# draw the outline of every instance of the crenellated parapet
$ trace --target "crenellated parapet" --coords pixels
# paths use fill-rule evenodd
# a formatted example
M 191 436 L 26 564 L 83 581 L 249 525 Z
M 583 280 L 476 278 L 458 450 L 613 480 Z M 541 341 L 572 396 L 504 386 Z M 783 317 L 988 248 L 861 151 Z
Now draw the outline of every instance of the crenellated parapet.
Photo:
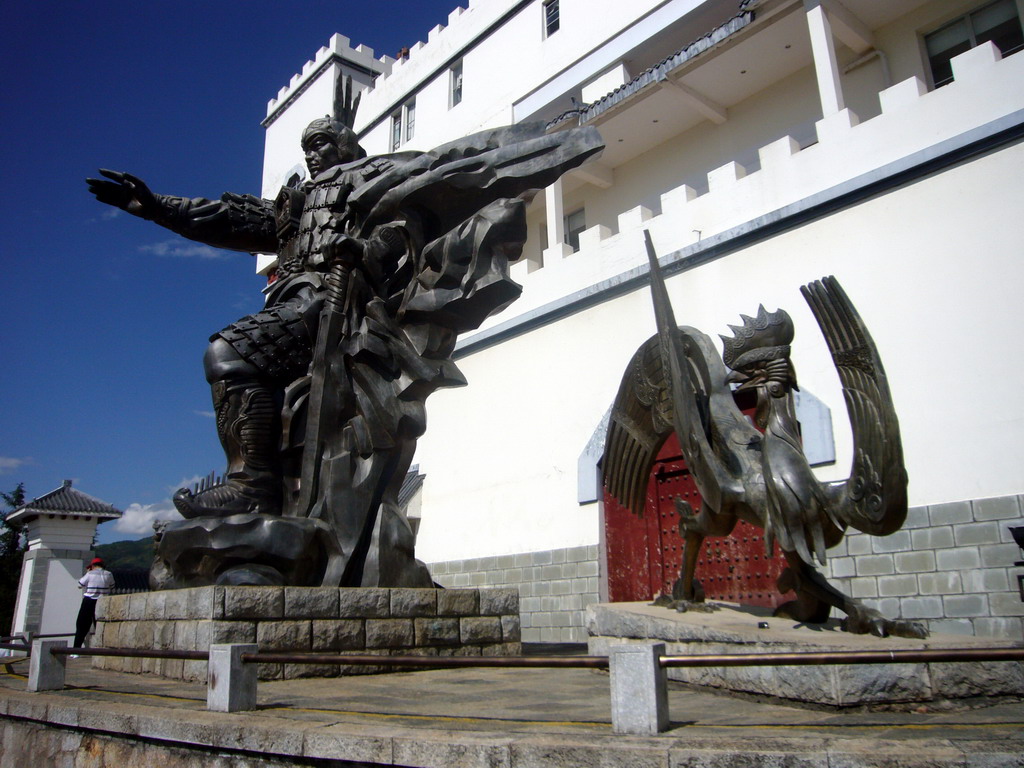
M 293 102 L 335 63 L 355 73 L 364 72 L 367 76 L 362 82 L 356 73 L 354 79 L 364 90 L 363 107 L 356 121 L 363 123 L 374 117 L 381 107 L 375 109 L 376 92 L 392 94 L 400 90 L 415 90 L 419 80 L 429 75 L 439 63 L 493 21 L 503 6 L 490 0 L 475 0 L 467 3 L 468 8 L 475 11 L 480 6 L 491 6 L 478 14 L 467 13 L 467 8 L 457 7 L 449 14 L 446 25 L 438 24 L 428 34 L 426 42 L 418 41 L 407 49 L 404 55 L 397 58 L 387 55 L 377 56 L 373 49 L 361 44 L 353 47 L 349 38 L 340 34 L 333 35 L 327 45 L 320 48 L 317 52 L 268 103 L 264 126 L 270 125 Z M 475 19 L 469 24 L 467 18 Z
M 275 97 L 267 103 L 267 116 L 263 122 L 265 126 L 274 121 L 279 113 L 328 70 L 332 64 L 337 63 L 357 73 L 364 73 L 367 82 L 372 82 L 373 78 L 389 74 L 395 60 L 388 56 L 377 58 L 373 49 L 361 44 L 353 48 L 348 37 L 340 34 L 334 34 L 326 46 L 321 47 L 313 58 L 305 63 L 300 72 L 293 75 L 288 84 L 280 89 Z
M 985 126 L 999 125 L 1024 109 L 1024 54 L 1002 59 L 996 46 L 986 43 L 953 58 L 954 82 L 932 92 L 915 76 L 879 92 L 881 114 L 863 122 L 848 108 L 815 123 L 816 141 L 803 145 L 791 136 L 782 137 L 758 149 L 756 163 L 729 162 L 707 171 L 703 184 L 683 184 L 660 195 L 660 212 L 640 205 L 618 213 L 614 225 L 607 221 L 589 227 L 579 235 L 579 250 L 565 256 L 555 252 L 545 252 L 542 265 L 527 258 L 513 266 L 513 277 L 524 285 L 524 293 L 514 307 L 490 319 L 480 333 L 565 303 L 572 294 L 597 292 L 642 271 L 646 262 L 643 234 L 649 228 L 658 253 L 680 259 L 699 258 L 730 240 L 798 213 L 808 207 L 840 199 L 844 195 L 962 143 Z

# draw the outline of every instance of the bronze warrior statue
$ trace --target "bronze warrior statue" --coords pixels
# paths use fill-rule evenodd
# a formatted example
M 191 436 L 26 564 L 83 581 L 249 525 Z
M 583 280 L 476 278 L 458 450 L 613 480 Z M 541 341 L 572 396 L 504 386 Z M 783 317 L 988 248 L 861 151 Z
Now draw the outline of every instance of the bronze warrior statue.
M 398 493 L 425 425 L 424 399 L 436 388 L 466 384 L 451 358 L 458 333 L 471 330 L 515 299 L 522 289 L 508 277 L 507 264 L 520 256 L 525 237 L 525 200 L 603 149 L 596 131 L 584 128 L 547 135 L 542 125 L 525 124 L 478 133 L 432 150 L 367 157 L 350 125 L 355 111 L 349 83 L 332 116 L 312 121 L 301 136 L 310 179 L 296 188 L 284 187 L 274 201 L 230 192 L 215 201 L 153 194 L 136 176 L 107 170 L 87 182 L 96 198 L 197 241 L 231 250 L 276 253 L 280 262 L 263 310 L 239 320 L 212 336 L 203 361 L 228 466 L 223 481 L 177 492 L 173 500 L 186 521 L 170 524 L 161 534 L 152 579 L 157 586 L 189 586 L 213 583 L 373 586 L 431 586 L 430 574 L 412 555 L 413 534 L 398 504 Z

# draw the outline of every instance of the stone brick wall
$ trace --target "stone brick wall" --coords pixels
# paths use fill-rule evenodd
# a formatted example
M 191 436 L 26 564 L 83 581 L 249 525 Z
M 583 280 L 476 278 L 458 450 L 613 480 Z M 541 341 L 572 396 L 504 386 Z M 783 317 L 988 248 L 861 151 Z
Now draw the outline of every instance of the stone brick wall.
M 830 552 L 824 572 L 839 588 L 890 616 L 923 621 L 932 632 L 1019 639 L 1024 635 L 1024 604 L 1021 600 L 1016 578 L 1024 569 L 1013 565 L 1024 557 L 1012 539 L 1009 527 L 1024 526 L 1024 496 L 1009 496 L 910 508 L 904 528 L 885 538 L 854 532 Z M 519 588 L 522 640 L 526 642 L 587 642 L 587 633 L 583 621 L 585 607 L 600 602 L 598 549 L 597 545 L 428 564 L 435 581 L 445 587 L 502 586 Z
M 445 587 L 494 586 L 517 587 L 520 597 L 520 616 L 523 642 L 587 642 L 587 633 L 584 624 L 584 608 L 599 601 L 599 572 L 598 547 L 593 545 L 561 549 L 434 563 L 428 565 L 434 580 Z
M 1024 525 L 1024 496 L 1007 496 L 910 508 L 904 528 L 890 536 L 875 537 L 859 533 L 850 534 L 838 547 L 829 550 L 829 561 L 825 571 L 838 587 L 888 615 L 923 621 L 931 631 L 1013 639 L 1020 639 L 1024 630 L 1024 607 L 1017 584 L 1017 575 L 1024 571 L 1013 563 L 1022 559 L 1022 552 L 1013 541 L 1009 528 Z
M 213 643 L 257 643 L 261 650 L 388 655 L 517 655 L 521 652 L 518 592 L 511 588 L 431 589 L 356 589 L 284 587 L 204 587 L 103 597 L 97 607 L 98 625 L 93 645 L 112 648 L 171 650 L 207 650 Z M 207 662 L 164 659 L 96 657 L 92 663 L 99 668 L 136 673 L 152 673 L 175 679 L 206 680 Z M 260 664 L 260 679 L 273 679 L 393 671 L 392 667 L 366 667 Z

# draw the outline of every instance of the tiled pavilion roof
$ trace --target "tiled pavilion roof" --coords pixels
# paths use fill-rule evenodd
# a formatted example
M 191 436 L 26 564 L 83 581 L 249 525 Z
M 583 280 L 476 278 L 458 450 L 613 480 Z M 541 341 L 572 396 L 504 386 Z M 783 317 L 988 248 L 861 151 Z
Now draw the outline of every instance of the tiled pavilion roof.
M 10 513 L 8 519 L 23 519 L 43 514 L 80 515 L 110 519 L 120 518 L 123 513 L 112 505 L 73 488 L 71 480 L 65 480 L 60 487 L 36 498 Z

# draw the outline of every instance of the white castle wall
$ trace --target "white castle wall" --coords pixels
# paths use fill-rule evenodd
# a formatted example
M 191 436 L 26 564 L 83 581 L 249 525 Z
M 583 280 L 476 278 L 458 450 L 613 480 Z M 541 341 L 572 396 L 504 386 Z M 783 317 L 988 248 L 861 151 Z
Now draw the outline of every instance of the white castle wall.
M 669 283 L 678 319 L 714 335 L 763 302 L 770 309 L 783 305 L 793 316 L 799 333 L 793 351 L 801 384 L 831 406 L 837 438 L 837 464 L 822 476 L 846 476 L 850 457 L 846 419 L 839 386 L 819 332 L 797 289 L 800 283 L 836 273 L 864 316 L 886 363 L 903 429 L 912 506 L 1021 493 L 1024 487 L 1017 437 L 1024 413 L 1015 389 L 1023 368 L 1013 355 L 993 355 L 992 340 L 1018 326 L 1015 295 L 1022 276 L 1016 232 L 1007 225 L 1024 200 L 1019 179 L 1024 153 L 1018 145 L 891 192 L 672 278 Z M 431 424 L 417 457 L 427 477 L 417 553 L 428 562 L 595 544 L 599 538 L 598 506 L 576 504 L 576 461 L 615 394 L 625 363 L 654 327 L 648 292 L 636 291 L 460 359 L 471 386 L 433 395 L 429 408 Z M 526 285 L 523 298 L 490 324 L 499 327 L 564 295 L 568 286 L 594 286 L 644 262 L 640 227 L 649 226 L 660 254 L 690 246 L 699 227 L 703 239 L 736 227 L 1024 108 L 1024 56 L 1002 60 L 991 46 L 981 46 L 955 59 L 956 83 L 929 94 L 915 79 L 899 83 L 881 94 L 882 115 L 858 125 L 848 112 L 818 124 L 819 142 L 801 151 L 786 138 L 760 150 L 761 170 L 744 177 L 740 168 L 729 164 L 709 174 L 707 195 L 695 196 L 684 187 L 663 195 L 658 217 L 637 209 L 621 213 L 617 235 L 596 227 L 583 234 L 580 252 L 533 272 L 518 267 L 517 277 Z

